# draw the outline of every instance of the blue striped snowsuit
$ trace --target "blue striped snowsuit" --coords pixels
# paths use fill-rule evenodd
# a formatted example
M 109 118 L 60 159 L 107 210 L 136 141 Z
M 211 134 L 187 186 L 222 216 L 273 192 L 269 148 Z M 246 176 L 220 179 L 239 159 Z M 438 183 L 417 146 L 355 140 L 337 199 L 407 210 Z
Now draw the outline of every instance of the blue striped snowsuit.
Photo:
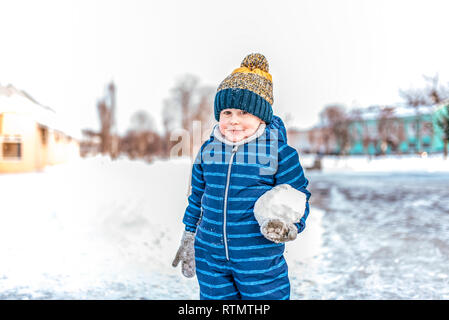
M 279 184 L 288 184 L 306 194 L 307 201 L 304 214 L 297 225 L 298 232 L 303 231 L 308 214 L 310 193 L 306 188 L 308 183 L 300 163 L 297 151 L 287 144 L 286 131 L 282 120 L 274 115 L 272 121 L 261 136 L 236 148 L 220 141 L 213 134 L 201 147 L 192 169 L 191 192 L 183 220 L 187 231 L 196 232 L 195 243 L 195 253 L 196 273 L 200 288 L 200 299 L 262 299 L 267 300 L 290 299 L 290 288 L 287 265 L 283 255 L 285 244 L 277 244 L 266 239 L 261 233 L 253 212 L 255 201 L 264 193 Z

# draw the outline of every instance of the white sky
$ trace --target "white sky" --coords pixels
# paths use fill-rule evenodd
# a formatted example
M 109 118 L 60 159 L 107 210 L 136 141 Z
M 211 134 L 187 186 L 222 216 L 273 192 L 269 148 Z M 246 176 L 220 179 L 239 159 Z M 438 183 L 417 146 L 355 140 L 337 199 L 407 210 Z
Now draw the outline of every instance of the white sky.
M 398 90 L 424 86 L 423 74 L 432 75 L 438 72 L 443 83 L 449 82 L 449 44 L 447 40 L 449 1 L 377 0 L 248 1 L 238 0 L 216 1 L 211 0 L 147 1 L 116 0 L 34 1 L 0 0 L 0 85 L 11 84 L 30 93 L 39 102 L 70 118 L 71 124 L 76 127 L 99 128 L 95 101 L 103 95 L 105 85 L 111 80 L 116 82 L 118 104 L 117 117 L 119 133 L 125 132 L 135 111 L 145 109 L 152 114 L 161 130 L 160 118 L 163 99 L 167 97 L 177 78 L 186 73 L 196 74 L 201 80 L 201 84 L 215 87 L 239 65 L 246 54 L 259 51 L 268 58 L 274 86 L 274 113 L 283 116 L 288 112 L 293 115 L 293 124 L 300 128 L 309 128 L 318 122 L 318 114 L 326 104 L 337 102 L 345 104 L 349 107 L 399 102 Z

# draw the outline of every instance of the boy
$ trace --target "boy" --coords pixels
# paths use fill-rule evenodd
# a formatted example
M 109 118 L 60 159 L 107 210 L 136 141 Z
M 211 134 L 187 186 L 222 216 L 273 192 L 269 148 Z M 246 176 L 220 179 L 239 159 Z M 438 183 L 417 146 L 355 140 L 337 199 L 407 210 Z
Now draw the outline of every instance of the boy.
M 273 101 L 271 76 L 268 72 L 268 62 L 262 54 L 247 55 L 240 66 L 221 83 L 217 91 L 214 104 L 215 118 L 220 122 L 215 127 L 209 140 L 202 145 L 192 169 L 191 192 L 183 220 L 186 225 L 180 247 L 173 262 L 174 268 L 182 260 L 182 273 L 187 277 L 193 277 L 196 272 L 199 284 L 201 299 L 260 299 L 269 300 L 290 298 L 290 288 L 287 265 L 284 258 L 284 242 L 295 239 L 297 234 L 303 231 L 308 214 L 310 193 L 307 189 L 308 181 L 304 176 L 296 150 L 287 144 L 285 127 L 281 119 L 273 115 L 271 106 Z M 295 209 L 285 206 L 270 208 L 266 196 L 278 192 L 285 192 L 294 190 Z

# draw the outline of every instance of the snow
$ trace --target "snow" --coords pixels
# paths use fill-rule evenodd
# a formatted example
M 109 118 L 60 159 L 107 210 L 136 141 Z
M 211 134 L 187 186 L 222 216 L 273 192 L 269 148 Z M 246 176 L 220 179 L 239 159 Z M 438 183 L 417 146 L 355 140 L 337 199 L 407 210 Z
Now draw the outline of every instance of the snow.
M 49 167 L 42 172 L 0 175 L 0 193 L 2 197 L 0 217 L 0 299 L 198 299 L 199 295 L 197 280 L 184 278 L 179 268 L 172 268 L 171 264 L 181 239 L 184 228 L 182 219 L 187 202 L 187 192 L 191 163 L 189 159 L 161 160 L 151 164 L 141 161 L 133 161 L 123 158 L 112 162 L 108 157 L 100 156 Z M 288 271 L 295 275 L 294 262 L 311 263 L 320 252 L 321 210 L 312 210 L 309 217 L 310 225 L 294 242 L 287 245 L 287 262 L 293 261 Z
M 322 159 L 322 171 L 326 173 L 342 172 L 346 173 L 355 172 L 353 173 L 368 172 L 419 172 L 428 173 L 449 172 L 449 159 L 445 160 L 442 154 L 427 155 L 425 152 L 422 156 L 416 155 L 394 155 L 374 157 L 370 159 L 367 155 L 361 156 L 324 156 Z M 315 156 L 306 154 L 300 157 L 301 165 L 306 168 L 313 165 Z
M 409 172 L 322 172 L 314 171 L 308 173 L 312 195 L 312 207 L 319 207 L 325 210 L 322 226 L 324 230 L 320 252 L 320 261 L 317 268 L 306 268 L 307 274 L 303 281 L 297 282 L 294 288 L 300 297 L 326 299 L 446 299 L 449 285 L 449 267 L 448 263 L 449 251 L 449 173 Z
M 150 164 L 143 161 L 133 161 L 123 158 L 113 162 L 107 157 L 99 156 L 45 168 L 42 172 L 0 175 L 0 299 L 199 299 L 199 291 L 196 278 L 188 279 L 182 276 L 180 266 L 173 268 L 171 264 L 180 243 L 184 227 L 182 219 L 187 203 L 187 193 L 191 164 L 189 159 L 159 160 Z M 366 157 L 325 157 L 323 161 L 324 170 L 306 172 L 312 194 L 310 214 L 306 222 L 306 228 L 294 241 L 286 243 L 286 256 L 291 284 L 291 299 L 448 299 L 449 271 L 447 266 L 449 230 L 448 172 L 447 163 L 442 156 L 427 157 L 397 156 L 373 158 L 370 162 Z M 304 168 L 312 164 L 313 157 L 304 155 L 300 159 Z
M 299 222 L 304 212 L 306 204 L 306 196 L 304 193 L 293 188 L 287 184 L 281 184 L 266 192 L 255 202 L 254 209 L 254 215 L 259 224 L 262 225 L 267 221 L 273 219 L 279 220 L 287 224 L 291 224 Z

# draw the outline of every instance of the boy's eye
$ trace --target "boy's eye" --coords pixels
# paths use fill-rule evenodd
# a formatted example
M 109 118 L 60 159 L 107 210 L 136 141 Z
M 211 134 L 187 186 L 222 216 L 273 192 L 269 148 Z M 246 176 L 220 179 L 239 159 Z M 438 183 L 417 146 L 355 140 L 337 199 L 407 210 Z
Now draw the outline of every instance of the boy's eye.
M 224 116 L 228 116 L 232 115 L 232 112 L 228 110 L 223 110 L 221 114 L 226 115 Z M 241 110 L 239 112 L 240 115 L 247 115 L 248 113 L 247 111 Z

